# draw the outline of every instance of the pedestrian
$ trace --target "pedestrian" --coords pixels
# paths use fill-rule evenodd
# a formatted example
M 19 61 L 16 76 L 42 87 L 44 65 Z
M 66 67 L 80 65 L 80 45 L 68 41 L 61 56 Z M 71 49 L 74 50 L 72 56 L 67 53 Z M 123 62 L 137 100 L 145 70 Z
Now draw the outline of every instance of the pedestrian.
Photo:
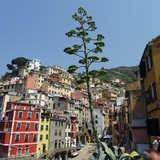
M 143 160 L 160 160 L 160 155 L 156 150 L 152 149 L 151 150 L 145 151 L 143 154 Z
M 153 149 L 157 150 L 158 149 L 158 145 L 160 150 L 160 145 L 159 147 L 160 141 L 160 136 L 156 136 L 158 137 L 153 141 L 152 146 L 153 144 Z

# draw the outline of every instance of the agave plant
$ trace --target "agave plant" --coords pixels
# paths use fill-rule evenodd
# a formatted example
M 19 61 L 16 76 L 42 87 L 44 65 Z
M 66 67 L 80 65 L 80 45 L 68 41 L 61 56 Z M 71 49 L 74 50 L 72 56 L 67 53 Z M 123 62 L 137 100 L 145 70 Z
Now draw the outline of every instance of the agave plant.
M 135 151 L 133 151 L 129 153 L 125 153 L 125 149 L 124 147 L 112 146 L 111 148 L 107 146 L 109 145 L 105 144 L 107 143 L 101 142 L 100 152 L 99 159 L 102 160 L 142 160 L 141 156 Z M 94 153 L 93 155 L 95 159 L 96 160 L 96 157 L 98 153 Z

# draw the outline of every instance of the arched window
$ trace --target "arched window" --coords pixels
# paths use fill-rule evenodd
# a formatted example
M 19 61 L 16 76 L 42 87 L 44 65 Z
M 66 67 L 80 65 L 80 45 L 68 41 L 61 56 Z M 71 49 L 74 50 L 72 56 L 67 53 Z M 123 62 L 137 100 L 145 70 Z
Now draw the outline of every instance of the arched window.
M 25 148 L 25 155 L 28 155 L 29 153 L 29 148 L 28 144 Z
M 17 155 L 20 156 L 21 156 L 22 152 L 22 148 L 19 146 L 17 149 Z

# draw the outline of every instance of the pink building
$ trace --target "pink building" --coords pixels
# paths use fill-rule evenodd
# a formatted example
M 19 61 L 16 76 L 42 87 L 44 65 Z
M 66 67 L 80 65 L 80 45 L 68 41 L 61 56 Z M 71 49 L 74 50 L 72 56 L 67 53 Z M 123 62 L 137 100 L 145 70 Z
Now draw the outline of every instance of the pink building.
M 39 74 L 35 72 L 33 73 L 28 75 L 27 79 L 26 77 L 25 88 L 28 89 L 32 89 L 30 88 L 34 89 L 38 89 L 39 88 L 38 84 L 39 80 Z

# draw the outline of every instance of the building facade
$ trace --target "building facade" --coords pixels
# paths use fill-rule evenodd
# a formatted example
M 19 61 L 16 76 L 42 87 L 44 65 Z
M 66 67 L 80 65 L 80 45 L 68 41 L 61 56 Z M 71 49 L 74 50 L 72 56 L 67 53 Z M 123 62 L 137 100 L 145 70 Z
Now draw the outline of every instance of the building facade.
M 8 102 L 6 108 L 6 113 L 5 118 L 1 121 L 0 136 L 1 137 L 0 144 L 2 155 L 6 157 L 14 157 L 31 156 L 36 156 L 37 143 L 38 129 L 40 111 L 41 110 L 33 105 L 20 103 L 12 102 Z
M 160 135 L 159 121 L 160 113 L 160 67 L 159 63 L 160 59 L 160 36 L 157 36 L 157 37 L 153 39 L 149 42 L 148 43 L 145 48 L 139 65 L 141 76 L 141 77 L 143 80 L 143 87 L 145 94 L 145 105 L 147 116 L 147 128 L 148 134 L 150 137 L 150 144 L 152 143 L 156 136 Z

